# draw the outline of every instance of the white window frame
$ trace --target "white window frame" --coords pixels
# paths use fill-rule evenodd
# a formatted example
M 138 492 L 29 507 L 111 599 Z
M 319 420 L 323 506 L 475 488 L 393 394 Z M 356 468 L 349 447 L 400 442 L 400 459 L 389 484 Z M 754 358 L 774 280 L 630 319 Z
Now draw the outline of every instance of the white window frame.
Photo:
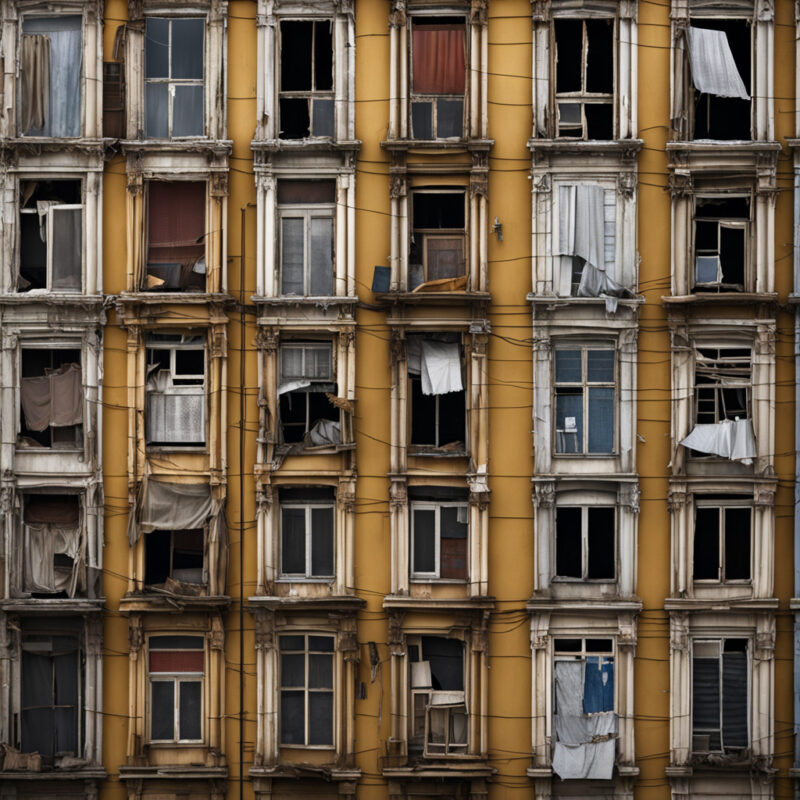
M 410 514 L 411 534 L 410 538 L 411 550 L 410 558 L 411 576 L 411 581 L 430 582 L 428 581 L 463 583 L 469 580 L 469 506 L 466 500 L 462 501 L 444 501 L 438 502 L 414 501 L 410 502 Z M 467 518 L 466 557 L 465 578 L 441 578 L 441 550 L 442 528 L 441 512 L 443 508 L 464 508 Z M 430 510 L 435 511 L 434 540 L 434 550 L 435 568 L 433 572 L 414 572 L 415 554 L 415 541 L 416 511 L 423 511 Z
M 603 18 L 593 17 L 578 17 L 558 16 L 553 19 L 550 44 L 552 61 L 551 67 L 553 78 L 552 84 L 554 116 L 554 135 L 556 139 L 588 140 L 585 105 L 610 105 L 612 112 L 612 140 L 616 138 L 617 120 L 617 92 L 607 93 L 588 92 L 583 89 L 577 92 L 558 92 L 556 82 L 558 54 L 555 27 L 556 20 L 566 20 L 582 22 L 581 83 L 584 88 L 586 83 L 587 55 L 589 46 L 586 22 L 591 20 L 606 19 L 611 20 L 612 30 L 612 56 L 614 63 L 613 85 L 616 90 L 617 82 L 618 21 L 615 15 Z M 561 104 L 579 104 L 581 117 L 581 135 L 561 134 Z M 576 128 L 577 124 L 565 127 Z
M 151 672 L 149 662 L 150 647 L 148 647 L 147 679 L 148 687 L 147 701 L 148 717 L 147 729 L 148 733 L 148 742 L 155 744 L 197 744 L 205 741 L 205 690 L 206 686 L 205 669 L 208 660 L 205 646 L 201 648 L 186 648 L 185 652 L 203 652 L 204 672 Z M 152 739 L 153 710 L 153 684 L 157 682 L 173 683 L 173 701 L 174 705 L 173 730 L 175 735 L 174 739 Z M 200 683 L 200 710 L 199 714 L 201 735 L 199 739 L 180 739 L 180 683 L 190 683 Z M 181 648 L 176 647 L 170 649 L 156 650 L 156 652 L 179 652 Z
M 747 406 L 745 419 L 753 420 L 753 347 L 749 344 L 742 346 L 735 344 L 712 344 L 703 342 L 695 344 L 694 352 L 693 395 L 693 424 L 700 424 L 699 416 L 700 412 L 699 390 L 704 389 L 714 390 L 714 423 L 719 423 L 729 418 L 721 413 L 721 406 L 723 402 L 719 393 L 725 389 L 735 389 L 740 388 L 746 390 L 746 402 Z M 750 369 L 747 378 L 742 377 L 737 380 L 733 378 L 718 379 L 716 383 L 697 383 L 698 370 L 707 364 L 709 369 L 724 370 L 727 363 L 735 364 L 744 360 L 744 356 L 725 356 L 724 351 L 729 350 L 746 350 L 750 351 Z M 702 349 L 711 349 L 721 351 L 717 360 L 709 359 L 701 354 Z M 739 368 L 731 367 L 731 370 Z
M 147 131 L 147 104 L 146 97 L 148 84 L 166 84 L 168 101 L 167 116 L 167 133 L 166 140 L 178 140 L 205 137 L 207 133 L 206 87 L 207 75 L 206 61 L 208 57 L 206 43 L 208 19 L 206 14 L 144 14 L 144 49 L 142 61 L 143 102 L 142 113 L 142 130 Z M 167 59 L 170 72 L 172 68 L 172 22 L 176 19 L 180 20 L 199 19 L 203 24 L 203 79 L 185 79 L 169 77 L 165 78 L 150 78 L 146 77 L 147 22 L 150 18 L 169 21 L 169 38 Z M 202 132 L 180 136 L 173 136 L 173 112 L 175 96 L 175 90 L 176 86 L 199 86 L 203 89 Z
M 723 703 L 724 693 L 722 668 L 725 642 L 730 639 L 744 640 L 748 643 L 745 652 L 747 668 L 747 684 L 746 688 L 747 704 L 745 715 L 747 722 L 747 744 L 742 748 L 736 748 L 736 752 L 749 748 L 751 744 L 752 728 L 750 717 L 753 700 L 752 691 L 753 669 L 753 642 L 748 634 L 712 637 L 700 636 L 693 637 L 691 643 L 689 708 L 691 718 L 689 731 L 691 739 L 690 753 L 725 753 L 725 746 L 723 738 Z M 694 721 L 694 682 L 693 675 L 697 644 L 704 645 L 715 645 L 719 648 L 717 658 L 719 665 L 719 733 L 721 749 L 717 750 L 699 750 L 694 747 L 695 728 Z M 712 656 L 702 656 L 707 659 Z
M 618 576 L 618 521 L 619 511 L 613 499 L 595 495 L 591 500 L 587 497 L 571 493 L 565 493 L 557 499 L 555 509 L 554 532 L 555 544 L 553 551 L 553 581 L 569 583 L 616 583 Z M 614 576 L 605 578 L 592 578 L 588 577 L 589 551 L 589 509 L 598 507 L 612 509 L 614 513 L 614 551 L 613 555 L 614 569 Z M 557 571 L 557 561 L 558 515 L 559 509 L 578 508 L 581 513 L 581 577 L 559 575 Z
M 338 686 L 338 662 L 335 636 L 325 631 L 308 631 L 282 630 L 278 636 L 278 678 L 277 683 L 278 705 L 278 720 L 277 736 L 280 748 L 330 751 L 336 749 L 337 732 L 336 705 Z M 304 654 L 304 668 L 305 680 L 302 690 L 304 694 L 304 742 L 295 744 L 282 742 L 282 722 L 280 718 L 281 697 L 284 691 L 295 692 L 300 691 L 302 687 L 282 687 L 281 655 L 285 654 Z M 313 692 L 331 694 L 333 711 L 331 730 L 331 744 L 309 744 L 309 727 L 310 723 L 309 696 Z M 331 661 L 332 688 L 309 688 L 309 657 L 311 653 L 329 656 Z M 283 650 L 279 641 L 282 636 L 304 637 L 304 650 Z M 332 640 L 333 646 L 330 651 L 311 650 L 308 642 L 311 637 L 322 637 Z
M 455 185 L 451 187 L 414 188 L 411 192 L 410 212 L 411 212 L 409 240 L 406 245 L 407 253 L 407 268 L 410 273 L 411 263 L 410 258 L 412 241 L 418 237 L 422 239 L 419 245 L 422 257 L 423 275 L 423 283 L 428 281 L 428 251 L 427 242 L 436 240 L 461 238 L 464 263 L 464 270 L 463 277 L 467 278 L 468 285 L 471 271 L 469 241 L 470 207 L 467 187 Z M 464 209 L 464 225 L 462 229 L 454 228 L 415 228 L 413 218 L 414 203 L 416 196 L 423 195 L 452 195 L 459 194 L 463 195 Z M 406 280 L 410 288 L 410 275 L 406 275 Z M 454 276 L 455 279 L 463 276 Z
M 322 582 L 327 583 L 334 579 L 336 574 L 336 555 L 335 551 L 336 533 L 336 504 L 333 498 L 330 502 L 318 501 L 288 501 L 280 503 L 280 559 L 280 579 L 295 581 L 301 580 L 305 582 Z M 305 513 L 304 531 L 305 535 L 305 569 L 303 573 L 293 573 L 285 572 L 283 568 L 283 509 L 304 509 Z M 331 513 L 332 527 L 331 535 L 332 569 L 331 574 L 317 575 L 312 573 L 313 516 L 312 511 L 316 509 L 329 509 Z
M 721 229 L 735 229 L 744 231 L 743 274 L 743 283 L 740 290 L 745 292 L 753 285 L 752 274 L 752 243 L 751 230 L 754 199 L 750 193 L 739 193 L 728 195 L 717 195 L 710 193 L 697 192 L 693 198 L 692 257 L 690 262 L 692 291 L 720 291 L 722 286 L 731 286 L 722 281 L 723 274 L 720 260 L 721 246 Z M 713 282 L 698 282 L 697 277 L 697 260 L 700 256 L 697 245 L 697 221 L 716 222 L 718 230 L 718 243 L 716 253 L 717 262 L 718 280 Z M 750 207 L 749 217 L 745 218 L 704 218 L 699 214 L 698 201 L 714 199 L 748 199 Z
M 620 410 L 619 405 L 619 349 L 615 343 L 600 340 L 596 343 L 561 341 L 554 344 L 553 353 L 552 378 L 553 410 L 557 408 L 558 391 L 560 387 L 571 388 L 581 388 L 582 398 L 583 427 L 582 434 L 583 441 L 578 443 L 580 448 L 577 452 L 562 451 L 558 450 L 558 441 L 557 414 L 552 414 L 553 438 L 553 457 L 569 456 L 585 458 L 614 457 L 618 451 Z M 589 433 L 589 388 L 611 388 L 613 393 L 614 429 L 612 437 L 612 450 L 608 452 L 592 452 L 588 451 Z M 588 382 L 588 373 L 587 352 L 591 350 L 600 350 L 614 352 L 614 382 Z M 556 378 L 556 353 L 560 350 L 581 350 L 581 382 L 558 382 Z
M 295 296 L 306 297 L 316 296 L 311 294 L 310 288 L 311 282 L 311 219 L 331 219 L 331 224 L 331 291 L 330 296 L 334 294 L 336 281 L 336 242 L 337 238 L 336 223 L 336 204 L 308 203 L 310 204 L 295 203 L 278 206 L 278 276 L 280 296 L 290 298 Z M 304 290 L 301 296 L 284 292 L 283 261 L 283 220 L 292 218 L 303 220 L 303 276 Z
M 719 586 L 736 585 L 750 586 L 753 582 L 754 559 L 755 510 L 752 504 L 743 499 L 737 500 L 726 500 L 705 498 L 701 496 L 696 496 L 694 504 L 694 519 L 693 536 L 696 536 L 697 526 L 697 510 L 701 508 L 713 508 L 719 510 L 718 529 L 719 544 L 718 551 L 718 578 L 694 578 L 694 547 L 692 553 L 692 580 L 695 585 Z M 725 517 L 730 509 L 748 509 L 750 518 L 750 557 L 749 578 L 742 578 L 730 579 L 725 576 Z

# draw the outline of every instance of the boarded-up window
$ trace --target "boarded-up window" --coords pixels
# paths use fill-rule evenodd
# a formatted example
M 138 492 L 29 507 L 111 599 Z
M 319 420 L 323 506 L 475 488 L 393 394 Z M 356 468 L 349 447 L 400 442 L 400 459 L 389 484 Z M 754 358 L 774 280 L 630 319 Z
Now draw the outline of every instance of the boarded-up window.
M 206 217 L 205 213 L 206 195 L 206 184 L 202 182 L 165 182 L 151 181 L 148 185 L 148 236 L 147 269 L 144 288 L 162 291 L 204 291 L 206 287 Z
M 195 742 L 203 740 L 203 710 L 204 642 L 201 637 L 187 636 L 152 636 L 149 640 L 150 724 L 149 731 L 149 741 L 170 742 Z
M 23 22 L 20 52 L 20 130 L 23 135 L 53 137 L 77 137 L 81 135 L 82 92 L 82 18 L 78 16 L 26 18 Z
M 427 19 L 419 17 L 412 22 L 412 69 L 411 124 L 413 139 L 461 138 L 463 134 L 464 98 L 466 78 L 466 48 L 465 23 L 463 19 Z

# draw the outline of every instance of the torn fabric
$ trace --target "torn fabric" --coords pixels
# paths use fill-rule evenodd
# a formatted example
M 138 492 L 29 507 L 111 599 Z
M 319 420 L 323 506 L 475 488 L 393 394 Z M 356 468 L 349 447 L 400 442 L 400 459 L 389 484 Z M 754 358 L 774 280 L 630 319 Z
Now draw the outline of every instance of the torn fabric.
M 21 129 L 25 133 L 46 127 L 48 113 L 48 100 L 50 92 L 50 39 L 47 35 L 37 34 L 33 35 L 23 35 L 21 43 L 21 75 L 22 79 L 21 102 Z
M 83 396 L 80 364 L 71 363 L 54 370 L 47 370 L 44 376 L 23 378 L 20 383 L 20 396 L 26 427 L 33 431 L 43 431 L 49 426 L 69 426 L 83 423 Z
M 722 97 L 750 99 L 735 62 L 725 31 L 688 27 L 689 54 L 693 84 L 698 91 Z
M 752 459 L 757 455 L 755 438 L 751 419 L 742 420 L 736 419 L 713 424 L 697 424 L 686 438 L 679 443 L 688 448 L 701 452 L 715 455 L 748 465 L 752 464 Z
M 209 484 L 182 484 L 150 479 L 145 479 L 137 506 L 138 523 L 134 530 L 134 539 L 131 544 L 135 543 L 142 533 L 149 533 L 155 530 L 188 530 L 204 528 L 212 511 L 211 490 Z
M 77 591 L 83 564 L 81 549 L 82 539 L 78 504 L 70 502 L 57 502 L 32 499 L 26 505 L 24 517 L 26 537 L 24 551 L 23 579 L 25 591 L 46 593 L 64 591 L 70 597 L 74 597 Z M 64 555 L 73 562 L 69 567 L 55 567 L 54 555 Z
M 582 183 L 577 185 L 561 186 L 559 190 L 559 255 L 580 256 L 588 263 L 600 270 L 606 270 L 604 251 L 604 224 L 603 211 L 605 190 L 597 184 Z
M 423 395 L 440 395 L 464 390 L 461 375 L 461 358 L 460 345 L 456 342 L 444 342 L 422 337 L 413 336 L 408 338 L 407 347 L 408 372 L 412 375 L 420 375 Z
M 308 444 L 315 446 L 319 446 L 331 444 L 341 444 L 341 437 L 340 424 L 341 423 L 323 418 L 318 420 L 308 432 L 305 437 Z

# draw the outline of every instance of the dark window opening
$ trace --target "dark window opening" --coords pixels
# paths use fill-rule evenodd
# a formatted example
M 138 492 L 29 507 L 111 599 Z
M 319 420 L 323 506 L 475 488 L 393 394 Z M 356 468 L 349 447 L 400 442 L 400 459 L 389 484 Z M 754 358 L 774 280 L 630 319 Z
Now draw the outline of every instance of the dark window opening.
M 411 377 L 412 397 L 411 444 L 443 449 L 458 452 L 463 451 L 465 446 L 466 407 L 465 391 L 461 391 L 438 395 L 424 395 L 422 389 L 422 383 L 420 377 Z
M 694 580 L 729 581 L 751 580 L 751 509 L 746 507 L 707 507 L 701 506 L 696 509 L 694 540 Z
M 334 133 L 333 51 L 332 20 L 302 21 L 287 21 L 281 21 L 281 82 L 279 102 L 281 139 L 300 139 L 308 137 L 332 137 Z
M 197 181 L 181 182 L 170 182 L 151 181 L 148 185 L 148 242 L 146 274 L 142 288 L 151 291 L 185 291 L 204 292 L 206 288 L 206 183 Z
M 615 565 L 615 510 L 612 506 L 580 507 L 558 506 L 556 513 L 556 577 L 589 580 L 614 580 L 616 572 Z
M 169 579 L 182 583 L 203 584 L 204 556 L 204 531 L 200 529 L 195 530 L 163 531 L 154 531 L 146 535 L 145 564 L 145 584 L 149 586 L 162 585 Z
M 103 137 L 118 139 L 125 137 L 125 85 L 123 65 L 117 62 L 103 62 Z
M 578 507 L 558 507 L 556 514 L 556 575 L 561 577 L 582 578 L 582 509 Z
M 413 229 L 409 255 L 408 289 L 412 290 L 427 282 L 458 278 L 463 279 L 453 283 L 453 289 L 466 289 L 466 261 L 465 196 L 463 192 L 416 192 L 413 196 Z
M 749 238 L 750 198 L 697 198 L 695 216 L 695 290 L 710 291 L 743 291 L 746 283 L 746 269 L 749 259 L 748 246 Z
M 752 140 L 752 123 L 751 100 L 718 96 L 693 90 L 692 95 L 694 99 L 694 124 L 693 139 L 736 140 Z M 749 21 L 744 19 L 700 19 L 692 17 L 691 27 L 723 31 L 726 35 L 737 69 L 748 94 L 751 94 L 751 73 L 752 27 Z
M 609 140 L 614 138 L 614 94 L 615 78 L 614 55 L 615 22 L 612 18 L 588 20 L 556 18 L 554 22 L 557 125 L 556 136 L 595 140 Z
M 80 291 L 82 287 L 82 231 L 83 213 L 81 180 L 25 180 L 20 182 L 20 260 L 17 287 L 20 292 L 35 289 L 48 289 L 52 291 Z
M 150 724 L 150 740 L 170 742 L 185 741 L 201 741 L 203 737 L 203 707 L 204 643 L 202 637 L 184 636 L 154 636 L 149 638 Z
M 21 373 L 20 390 L 21 408 L 18 447 L 27 448 L 80 449 L 83 444 L 83 407 L 85 395 L 82 384 L 81 353 L 76 349 L 38 349 L 26 348 L 21 351 Z
M 751 350 L 747 348 L 710 348 L 702 347 L 697 350 L 695 371 L 696 417 L 697 424 L 715 424 L 725 420 L 750 419 L 751 381 Z
M 63 756 L 81 757 L 82 733 L 82 695 L 84 659 L 77 636 L 29 634 L 23 633 L 21 665 L 21 751 L 29 753 L 38 751 L 45 766 L 52 766 L 55 758 Z
M 428 18 L 416 17 L 412 24 L 412 86 L 410 102 L 411 116 L 411 134 L 414 139 L 429 139 L 462 138 L 464 133 L 464 97 L 466 82 L 466 29 L 464 18 Z
M 301 579 L 330 577 L 334 576 L 334 518 L 335 510 L 333 489 L 312 490 L 282 490 L 280 494 L 281 514 L 281 574 Z

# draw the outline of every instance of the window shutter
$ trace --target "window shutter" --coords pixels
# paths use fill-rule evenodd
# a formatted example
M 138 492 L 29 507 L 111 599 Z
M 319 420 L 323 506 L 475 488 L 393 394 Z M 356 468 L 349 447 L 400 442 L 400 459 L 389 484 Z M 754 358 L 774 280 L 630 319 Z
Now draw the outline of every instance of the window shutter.
M 125 137 L 124 123 L 125 101 L 124 82 L 122 64 L 115 62 L 104 62 L 103 67 L 103 136 L 117 139 Z
M 723 657 L 722 677 L 723 685 L 722 713 L 723 737 L 723 745 L 725 749 L 732 748 L 745 748 L 748 744 L 747 697 L 747 654 L 743 652 L 724 652 Z
M 205 390 L 203 386 L 174 388 L 171 393 L 149 392 L 148 396 L 146 433 L 148 442 L 165 442 L 180 444 L 202 443 L 205 439 Z
M 719 662 L 717 658 L 695 658 L 693 660 L 693 681 L 692 704 L 693 726 L 695 732 L 711 733 L 711 740 L 710 749 L 719 749 L 718 736 L 720 713 L 719 690 Z
M 82 244 L 82 208 L 52 206 L 50 212 L 52 216 L 52 266 L 51 289 L 81 290 Z

